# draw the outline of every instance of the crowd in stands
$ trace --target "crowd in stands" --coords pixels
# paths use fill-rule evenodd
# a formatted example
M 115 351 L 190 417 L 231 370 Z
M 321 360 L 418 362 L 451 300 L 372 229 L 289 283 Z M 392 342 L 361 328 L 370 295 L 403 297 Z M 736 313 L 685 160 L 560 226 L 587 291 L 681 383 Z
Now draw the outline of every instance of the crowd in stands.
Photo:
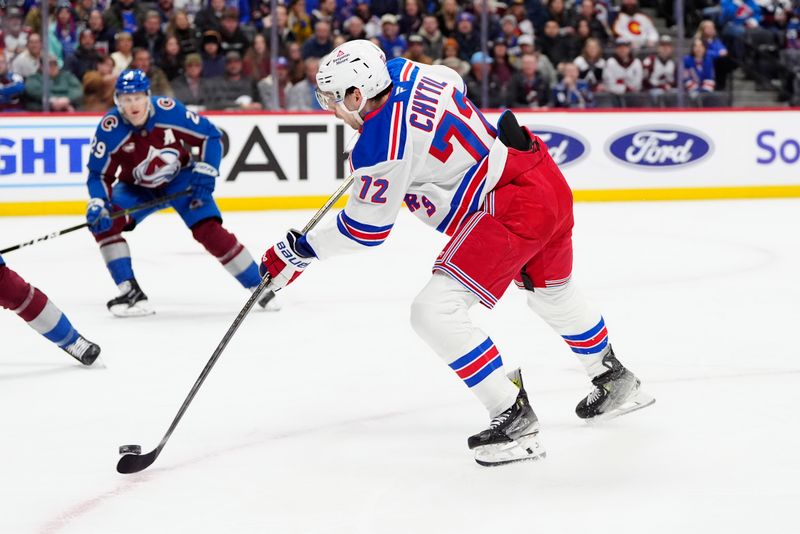
M 638 0 L 440 0 L 279 0 L 275 28 L 269 0 L 49 0 L 48 65 L 43 65 L 42 13 L 38 0 L 0 0 L 0 110 L 42 110 L 43 72 L 50 76 L 50 109 L 54 111 L 107 111 L 113 104 L 113 86 L 118 74 L 129 67 L 144 70 L 150 77 L 154 94 L 174 96 L 198 110 L 319 110 L 314 94 L 320 59 L 345 40 L 370 39 L 384 50 L 388 59 L 402 56 L 422 63 L 447 65 L 464 77 L 471 98 L 485 107 L 544 108 L 675 106 L 678 84 L 682 84 L 688 103 L 703 104 L 704 97 L 726 89 L 732 71 L 741 68 L 763 88 L 777 87 L 795 105 L 800 94 L 800 0 L 686 0 L 687 36 L 692 38 L 684 57 L 676 57 L 674 31 L 660 35 L 652 19 L 642 11 Z M 673 0 L 649 0 L 671 26 Z M 488 54 L 482 52 L 480 23 L 486 9 Z M 278 61 L 270 61 L 273 32 L 277 33 Z M 483 80 L 488 80 L 488 102 L 481 102 Z

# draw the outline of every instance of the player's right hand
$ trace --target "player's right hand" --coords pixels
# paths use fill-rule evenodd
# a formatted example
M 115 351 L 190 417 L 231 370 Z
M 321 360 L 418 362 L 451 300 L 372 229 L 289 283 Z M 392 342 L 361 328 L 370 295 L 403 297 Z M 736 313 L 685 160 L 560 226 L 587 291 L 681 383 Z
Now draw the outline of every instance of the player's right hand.
M 105 232 L 111 229 L 113 222 L 109 215 L 111 211 L 108 202 L 100 198 L 92 198 L 87 205 L 86 219 L 91 231 L 97 234 Z
M 274 291 L 278 291 L 293 282 L 306 268 L 314 257 L 313 253 L 305 243 L 304 236 L 295 230 L 290 230 L 287 234 L 286 239 L 279 242 L 267 250 L 262 257 L 259 271 L 262 277 L 269 274 L 271 278 L 271 282 L 268 287 Z

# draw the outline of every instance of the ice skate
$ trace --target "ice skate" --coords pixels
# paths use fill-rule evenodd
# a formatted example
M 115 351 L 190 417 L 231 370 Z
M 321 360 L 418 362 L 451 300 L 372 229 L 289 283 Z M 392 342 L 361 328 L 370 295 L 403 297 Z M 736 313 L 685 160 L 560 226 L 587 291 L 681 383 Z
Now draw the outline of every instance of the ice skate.
M 280 303 L 276 297 L 276 293 L 269 289 L 265 289 L 260 297 L 258 301 L 259 306 L 266 311 L 279 311 L 282 307 Z M 255 291 L 256 287 L 251 290 Z
M 100 347 L 96 344 L 79 335 L 77 339 L 72 343 L 64 347 L 62 349 L 84 365 L 88 366 L 92 365 L 101 352 Z
M 581 400 L 576 408 L 576 413 L 580 418 L 593 422 L 607 420 L 651 405 L 656 401 L 653 397 L 641 390 L 641 382 L 637 377 L 623 366 L 615 356 L 610 344 L 608 354 L 604 356 L 602 364 L 609 370 L 592 379 L 594 388 L 587 397 Z
M 469 438 L 468 443 L 469 448 L 475 451 L 475 461 L 482 466 L 495 466 L 525 460 L 534 460 L 545 457 L 546 453 L 538 439 L 539 427 L 538 419 L 530 405 L 522 381 L 521 372 L 518 368 L 510 373 L 509 377 L 520 389 L 517 399 L 511 407 L 492 419 L 489 428 Z
M 110 312 L 117 317 L 136 317 L 150 315 L 156 312 L 151 308 L 146 295 L 145 295 L 134 278 L 125 282 L 120 285 L 122 291 L 120 295 L 112 300 L 108 301 L 107 306 Z

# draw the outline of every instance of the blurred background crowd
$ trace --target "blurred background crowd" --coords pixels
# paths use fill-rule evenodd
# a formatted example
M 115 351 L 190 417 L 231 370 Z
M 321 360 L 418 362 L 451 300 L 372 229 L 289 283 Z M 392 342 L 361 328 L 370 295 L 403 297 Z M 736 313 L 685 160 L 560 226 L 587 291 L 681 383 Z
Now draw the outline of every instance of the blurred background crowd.
M 0 111 L 49 109 L 53 111 L 106 111 L 112 106 L 115 77 L 126 68 L 140 68 L 150 76 L 154 94 L 173 96 L 198 110 L 316 110 L 315 79 L 320 59 L 339 44 L 352 39 L 372 39 L 390 58 L 403 57 L 424 63 L 442 64 L 455 70 L 465 79 L 470 97 L 484 108 L 579 108 L 759 105 L 800 105 L 800 0 L 684 0 L 677 19 L 674 0 L 442 0 L 290 0 L 274 2 L 258 0 L 48 0 L 45 30 L 41 4 L 32 0 L 0 0 Z

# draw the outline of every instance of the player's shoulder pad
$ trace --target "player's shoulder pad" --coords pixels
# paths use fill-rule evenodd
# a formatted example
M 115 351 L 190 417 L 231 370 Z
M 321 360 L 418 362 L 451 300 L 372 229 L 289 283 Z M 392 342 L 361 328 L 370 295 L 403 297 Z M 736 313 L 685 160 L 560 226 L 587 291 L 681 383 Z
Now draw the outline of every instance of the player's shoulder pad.
M 123 120 L 116 106 L 103 116 L 100 121 L 96 130 L 96 138 L 105 143 L 111 150 L 126 137 L 130 130 L 128 123 Z
M 152 96 L 151 99 L 152 107 L 157 118 L 164 120 L 174 119 L 175 118 L 183 118 L 184 110 L 184 106 L 178 101 L 171 97 L 161 96 Z
M 410 60 L 401 57 L 397 57 L 390 60 L 386 63 L 386 66 L 390 76 L 392 82 L 396 83 L 400 80 L 403 69 Z

